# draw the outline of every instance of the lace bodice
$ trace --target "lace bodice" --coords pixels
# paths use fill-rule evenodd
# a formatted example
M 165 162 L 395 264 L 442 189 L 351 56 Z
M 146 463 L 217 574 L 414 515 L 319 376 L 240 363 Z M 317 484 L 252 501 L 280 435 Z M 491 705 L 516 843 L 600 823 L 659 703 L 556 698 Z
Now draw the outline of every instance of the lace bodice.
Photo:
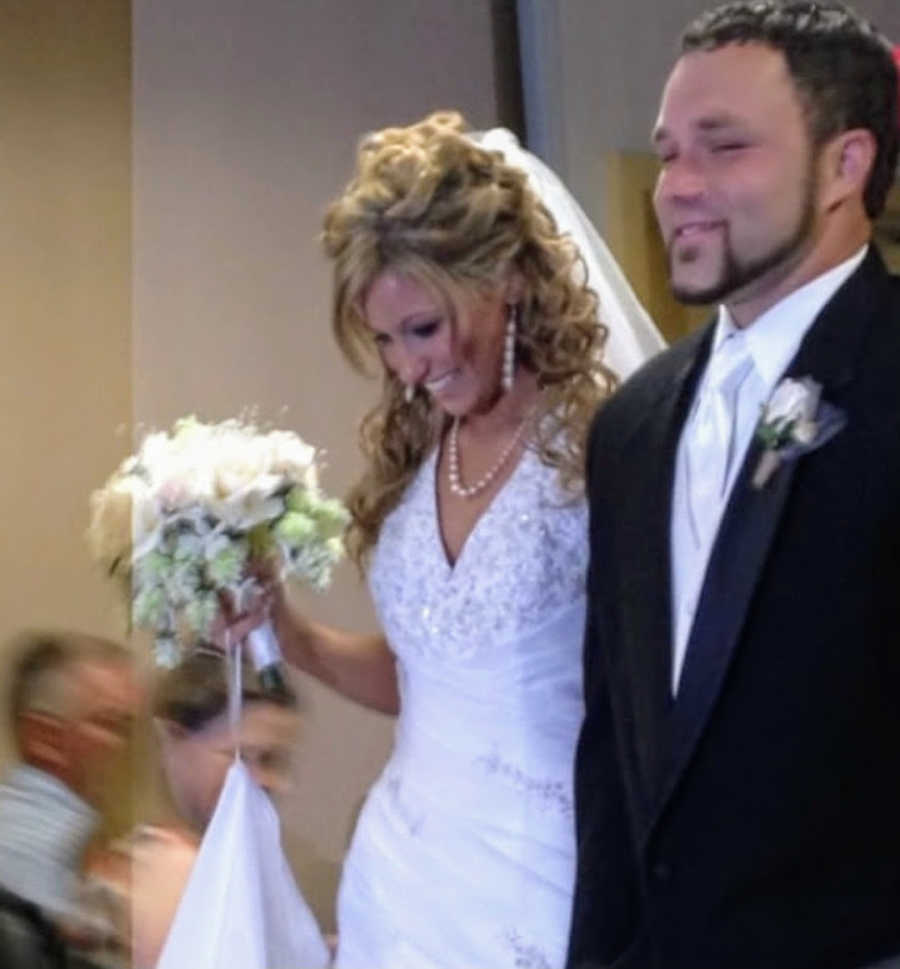
M 476 657 L 483 661 L 507 644 L 519 641 L 573 604 L 583 594 L 587 557 L 586 504 L 564 493 L 557 484 L 557 472 L 543 464 L 535 452 L 526 450 L 516 468 L 474 526 L 453 566 L 448 562 L 440 534 L 436 506 L 436 450 L 427 458 L 400 504 L 385 521 L 375 553 L 371 577 L 372 592 L 387 639 L 400 657 L 415 653 L 450 663 Z
M 436 452 L 430 455 L 381 529 L 369 578 L 383 630 L 396 654 L 401 703 L 392 755 L 366 801 L 344 869 L 338 909 L 340 969 L 376 966 L 385 969 L 451 969 L 474 966 L 555 968 L 564 964 L 575 862 L 572 760 L 582 714 L 581 663 L 587 552 L 586 507 L 559 490 L 556 471 L 545 466 L 534 452 L 527 451 L 468 536 L 454 566 L 448 562 L 439 529 L 436 499 Z

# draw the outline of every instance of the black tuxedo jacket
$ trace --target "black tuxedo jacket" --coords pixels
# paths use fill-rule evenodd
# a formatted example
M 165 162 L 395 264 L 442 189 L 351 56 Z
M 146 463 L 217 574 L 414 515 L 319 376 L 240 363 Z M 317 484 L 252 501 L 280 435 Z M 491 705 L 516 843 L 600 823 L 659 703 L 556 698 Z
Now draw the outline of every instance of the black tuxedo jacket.
M 585 648 L 586 713 L 576 763 L 578 869 L 569 960 L 570 967 L 612 966 L 633 969 L 851 969 L 900 952 L 900 279 L 889 276 L 873 248 L 859 268 L 831 299 L 808 332 L 787 374 L 819 380 L 823 399 L 845 411 L 847 425 L 823 446 L 780 468 L 761 490 L 749 484 L 761 449 L 754 441 L 730 497 L 710 559 L 676 699 L 671 698 L 670 508 L 677 443 L 711 341 L 712 325 L 651 361 L 602 408 L 592 428 L 588 462 L 591 556 Z

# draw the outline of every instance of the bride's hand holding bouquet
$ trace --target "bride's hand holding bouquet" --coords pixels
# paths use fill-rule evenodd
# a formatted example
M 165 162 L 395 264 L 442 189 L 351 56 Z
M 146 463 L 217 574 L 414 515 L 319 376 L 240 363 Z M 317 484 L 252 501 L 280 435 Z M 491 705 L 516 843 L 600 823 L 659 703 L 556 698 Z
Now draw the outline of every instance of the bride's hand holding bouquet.
M 325 589 L 343 552 L 341 536 L 348 517 L 343 505 L 321 493 L 317 451 L 291 432 L 262 430 L 234 419 L 211 425 L 187 417 L 176 422 L 171 431 L 148 434 L 136 453 L 124 461 L 103 487 L 91 496 L 90 542 L 95 559 L 122 584 L 130 604 L 132 625 L 152 631 L 157 663 L 169 666 L 176 664 L 186 643 L 194 641 L 247 641 L 259 669 L 276 662 L 277 644 L 268 619 L 273 603 L 281 600 L 281 582 L 292 576 L 317 589 Z

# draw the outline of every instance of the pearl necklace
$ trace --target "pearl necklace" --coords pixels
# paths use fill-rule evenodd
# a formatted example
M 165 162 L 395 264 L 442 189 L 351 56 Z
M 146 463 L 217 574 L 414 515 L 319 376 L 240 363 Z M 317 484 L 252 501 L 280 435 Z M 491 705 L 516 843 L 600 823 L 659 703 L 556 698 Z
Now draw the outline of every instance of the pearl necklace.
M 471 498 L 483 491 L 491 483 L 510 457 L 513 451 L 521 439 L 525 429 L 527 421 L 523 419 L 516 431 L 507 444 L 492 467 L 473 484 L 468 486 L 463 485 L 460 473 L 459 450 L 458 440 L 459 418 L 454 418 L 448 436 L 448 472 L 449 486 L 452 493 L 457 496 L 466 499 Z

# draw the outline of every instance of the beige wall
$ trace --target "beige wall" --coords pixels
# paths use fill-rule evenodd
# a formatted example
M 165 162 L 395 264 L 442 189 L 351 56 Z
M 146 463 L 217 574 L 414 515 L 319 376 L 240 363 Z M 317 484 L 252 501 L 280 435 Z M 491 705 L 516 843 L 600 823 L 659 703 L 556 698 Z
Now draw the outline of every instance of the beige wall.
M 130 100 L 129 5 L 127 0 L 22 0 L 4 3 L 0 15 L 0 203 L 4 230 L 0 234 L 0 505 L 3 523 L 0 547 L 0 643 L 25 625 L 75 626 L 98 632 L 121 633 L 110 590 L 90 566 L 83 538 L 89 491 L 100 483 L 128 447 L 131 410 Z
M 330 278 L 316 241 L 324 206 L 349 178 L 355 142 L 364 131 L 391 123 L 406 123 L 434 108 L 461 107 L 475 124 L 490 125 L 496 116 L 490 5 L 482 0 L 393 0 L 389 5 L 360 0 L 134 0 L 134 412 L 137 425 L 159 426 L 188 411 L 214 420 L 257 406 L 262 418 L 291 427 L 328 451 L 327 487 L 342 494 L 358 469 L 354 431 L 373 389 L 349 373 L 333 345 L 328 323 Z M 356 808 L 388 749 L 391 724 L 304 682 L 310 705 L 296 791 L 284 810 L 286 836 L 304 888 L 325 924 L 330 926 L 335 879 Z M 348 567 L 327 595 L 307 598 L 307 609 L 317 617 L 368 630 L 375 624 L 366 593 Z

